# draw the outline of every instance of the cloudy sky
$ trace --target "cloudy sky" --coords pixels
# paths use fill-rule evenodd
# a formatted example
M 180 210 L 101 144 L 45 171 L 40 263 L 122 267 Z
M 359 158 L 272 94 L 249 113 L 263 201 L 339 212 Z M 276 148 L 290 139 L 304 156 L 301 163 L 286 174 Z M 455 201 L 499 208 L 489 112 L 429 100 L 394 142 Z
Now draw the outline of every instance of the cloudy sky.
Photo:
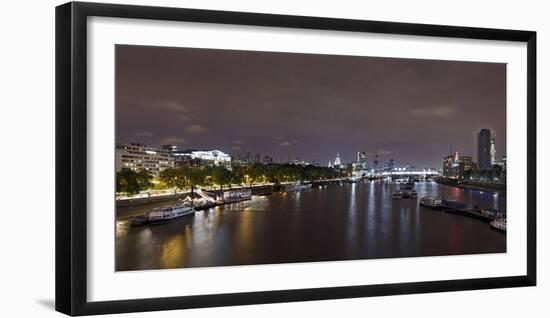
M 357 150 L 370 153 L 370 163 L 377 153 L 382 162 L 393 157 L 398 165 L 410 164 L 422 167 L 440 168 L 442 158 L 450 152 L 450 147 L 462 154 L 476 157 L 476 133 L 482 128 L 490 128 L 495 135 L 498 157 L 506 154 L 506 64 L 305 54 L 116 45 L 116 138 L 118 142 L 140 142 L 154 145 L 176 144 L 182 149 L 218 149 L 234 155 L 250 152 L 270 155 L 278 162 L 296 158 L 307 160 L 314 159 L 325 165 L 339 153 L 345 163 L 353 160 Z

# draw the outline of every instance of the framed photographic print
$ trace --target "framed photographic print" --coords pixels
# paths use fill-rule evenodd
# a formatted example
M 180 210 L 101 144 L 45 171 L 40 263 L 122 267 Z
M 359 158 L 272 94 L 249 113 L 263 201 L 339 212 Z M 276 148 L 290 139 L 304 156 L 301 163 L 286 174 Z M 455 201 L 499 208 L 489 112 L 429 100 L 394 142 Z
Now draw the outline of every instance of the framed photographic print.
M 528 286 L 536 284 L 536 126 L 536 32 L 526 31 L 154 7 L 71 2 L 56 8 L 56 309 L 70 315 L 83 315 L 479 289 Z

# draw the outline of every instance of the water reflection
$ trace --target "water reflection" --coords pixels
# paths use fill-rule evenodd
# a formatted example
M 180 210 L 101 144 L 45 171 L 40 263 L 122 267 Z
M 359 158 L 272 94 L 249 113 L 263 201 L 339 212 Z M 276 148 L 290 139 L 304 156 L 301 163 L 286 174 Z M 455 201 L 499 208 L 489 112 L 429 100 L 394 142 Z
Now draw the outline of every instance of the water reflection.
M 151 207 L 126 208 L 120 211 L 116 227 L 116 270 L 126 270 L 297 262 L 393 257 L 399 257 L 506 252 L 506 235 L 490 229 L 487 223 L 457 215 L 419 207 L 416 199 L 391 200 L 391 194 L 399 185 L 377 182 L 364 182 L 316 188 L 300 192 L 276 194 L 198 212 L 193 216 L 185 217 L 168 224 L 154 226 L 130 227 L 123 220 L 130 215 L 142 213 Z M 484 208 L 496 208 L 506 211 L 506 196 L 473 190 L 465 190 L 426 182 L 415 185 L 419 197 L 430 195 L 451 198 Z
M 249 255 L 254 248 L 254 236 L 253 219 L 254 215 L 250 211 L 246 211 L 242 212 L 240 217 L 238 219 L 238 225 L 236 229 L 236 239 L 233 248 L 235 255 L 234 257 L 241 260 L 242 263 L 246 261 L 254 255 Z
M 162 243 L 161 247 L 160 264 L 160 268 L 173 268 L 182 267 L 185 263 L 185 253 L 187 249 L 185 247 L 185 240 L 181 234 L 177 234 L 172 236 Z

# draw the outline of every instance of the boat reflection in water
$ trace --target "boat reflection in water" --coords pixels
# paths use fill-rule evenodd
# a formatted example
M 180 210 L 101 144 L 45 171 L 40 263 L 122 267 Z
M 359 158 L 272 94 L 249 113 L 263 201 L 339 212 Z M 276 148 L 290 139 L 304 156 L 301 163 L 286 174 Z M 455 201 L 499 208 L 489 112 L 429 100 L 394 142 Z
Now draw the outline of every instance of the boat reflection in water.
M 392 200 L 392 194 L 399 189 L 399 185 L 377 182 L 358 182 L 348 184 L 311 188 L 306 191 L 294 191 L 259 197 L 254 196 L 249 200 L 218 206 L 175 219 L 166 224 L 131 227 L 124 221 L 133 215 L 139 215 L 151 210 L 151 205 L 125 208 L 117 210 L 116 253 L 116 270 L 131 270 L 299 262 L 465 254 L 488 253 L 502 253 L 506 251 L 506 232 L 493 230 L 489 224 L 476 219 L 421 206 L 417 198 Z M 419 198 L 429 197 L 451 199 L 484 209 L 497 209 L 506 213 L 506 196 L 490 192 L 456 188 L 429 182 L 416 183 L 415 190 Z

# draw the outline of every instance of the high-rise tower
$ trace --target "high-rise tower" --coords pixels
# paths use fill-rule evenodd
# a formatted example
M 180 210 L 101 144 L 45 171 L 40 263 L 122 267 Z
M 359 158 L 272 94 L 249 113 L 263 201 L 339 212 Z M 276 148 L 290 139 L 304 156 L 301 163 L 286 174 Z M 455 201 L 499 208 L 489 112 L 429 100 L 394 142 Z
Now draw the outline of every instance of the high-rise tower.
M 487 169 L 491 168 L 491 131 L 488 129 L 482 129 L 478 134 L 477 155 L 478 165 L 480 169 Z
M 491 166 L 497 164 L 496 159 L 496 155 L 495 140 L 494 135 L 491 139 L 490 150 L 490 156 Z

